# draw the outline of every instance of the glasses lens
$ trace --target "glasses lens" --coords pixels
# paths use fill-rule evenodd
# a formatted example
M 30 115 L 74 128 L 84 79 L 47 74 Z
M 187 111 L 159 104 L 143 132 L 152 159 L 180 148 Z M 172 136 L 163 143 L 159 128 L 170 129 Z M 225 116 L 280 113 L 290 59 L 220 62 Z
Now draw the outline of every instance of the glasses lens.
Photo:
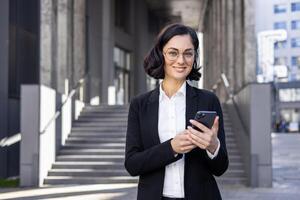
M 178 50 L 174 49 L 168 49 L 165 54 L 167 58 L 168 59 L 172 61 L 177 60 L 177 58 L 178 58 L 180 54 Z M 193 50 L 188 50 L 184 52 L 183 51 L 182 55 L 186 62 L 187 60 L 188 62 L 193 60 L 195 55 L 195 51 Z
M 168 51 L 167 49 L 166 55 L 169 60 L 176 60 L 178 58 L 179 52 L 173 49 L 169 49 Z

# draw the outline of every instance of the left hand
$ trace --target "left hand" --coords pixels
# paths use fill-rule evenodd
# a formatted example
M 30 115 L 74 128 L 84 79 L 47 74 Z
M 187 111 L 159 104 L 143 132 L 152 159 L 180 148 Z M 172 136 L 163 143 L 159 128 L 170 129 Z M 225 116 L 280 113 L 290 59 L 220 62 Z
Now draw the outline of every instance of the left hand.
M 195 120 L 190 120 L 191 124 L 192 124 L 200 129 L 202 132 L 199 131 L 194 129 L 190 126 L 188 126 L 189 138 L 191 142 L 197 146 L 202 149 L 208 150 L 210 153 L 214 154 L 218 146 L 219 141 L 217 136 L 218 134 L 219 121 L 219 117 L 217 116 L 211 129 L 208 128 L 204 125 L 200 123 Z

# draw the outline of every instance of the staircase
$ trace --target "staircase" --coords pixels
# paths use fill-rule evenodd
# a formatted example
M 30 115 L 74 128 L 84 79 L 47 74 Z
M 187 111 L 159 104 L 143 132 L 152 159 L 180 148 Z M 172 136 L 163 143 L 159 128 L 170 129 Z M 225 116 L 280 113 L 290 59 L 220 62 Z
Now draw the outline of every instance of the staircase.
M 235 137 L 234 133 L 233 133 L 231 121 L 229 116 L 228 113 L 226 105 L 222 105 L 223 113 L 224 126 L 225 130 L 226 141 L 226 145 L 228 153 L 229 159 L 229 166 L 227 171 L 220 177 L 216 178 L 218 183 L 222 185 L 246 185 L 246 181 L 247 181 L 243 162 Z
M 64 146 L 60 151 L 52 168 L 48 173 L 48 177 L 44 181 L 44 185 L 71 184 L 81 184 L 136 183 L 138 179 L 137 177 L 131 177 L 124 168 L 125 135 L 127 122 L 128 106 L 86 106 L 82 112 L 78 120 L 74 122 L 71 133 Z M 218 184 L 233 185 L 231 184 L 246 185 L 246 178 L 242 159 L 238 149 L 234 135 L 232 131 L 231 122 L 225 105 L 223 105 L 224 124 L 225 128 L 227 149 L 229 156 L 229 168 L 225 174 L 217 178 Z
M 44 185 L 71 184 L 81 184 L 134 183 L 138 181 L 137 177 L 131 177 L 124 168 L 125 137 L 127 122 L 128 106 L 86 106 L 82 112 L 78 120 L 73 123 L 72 130 L 67 140 L 65 145 L 60 151 L 52 168 L 48 173 L 48 175 L 44 181 Z

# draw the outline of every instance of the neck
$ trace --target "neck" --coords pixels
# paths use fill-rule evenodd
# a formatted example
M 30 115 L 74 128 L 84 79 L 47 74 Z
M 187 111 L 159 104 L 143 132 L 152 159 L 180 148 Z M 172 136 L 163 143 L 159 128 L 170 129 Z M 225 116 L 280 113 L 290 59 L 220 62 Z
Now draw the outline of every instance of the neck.
M 180 88 L 185 81 L 186 80 L 179 80 L 181 81 L 176 80 L 164 79 L 162 83 L 162 88 L 165 93 L 169 98 L 173 96 Z

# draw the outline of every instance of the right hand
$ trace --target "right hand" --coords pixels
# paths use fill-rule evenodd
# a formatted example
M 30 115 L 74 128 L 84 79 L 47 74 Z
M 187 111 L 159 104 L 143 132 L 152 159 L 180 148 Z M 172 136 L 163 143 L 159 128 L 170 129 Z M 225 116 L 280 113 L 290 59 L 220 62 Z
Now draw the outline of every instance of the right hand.
M 181 154 L 190 152 L 192 149 L 196 148 L 196 144 L 195 146 L 189 139 L 189 134 L 187 130 L 184 130 L 184 131 L 176 135 L 171 141 L 171 145 L 174 152 L 175 153 L 179 153 Z

